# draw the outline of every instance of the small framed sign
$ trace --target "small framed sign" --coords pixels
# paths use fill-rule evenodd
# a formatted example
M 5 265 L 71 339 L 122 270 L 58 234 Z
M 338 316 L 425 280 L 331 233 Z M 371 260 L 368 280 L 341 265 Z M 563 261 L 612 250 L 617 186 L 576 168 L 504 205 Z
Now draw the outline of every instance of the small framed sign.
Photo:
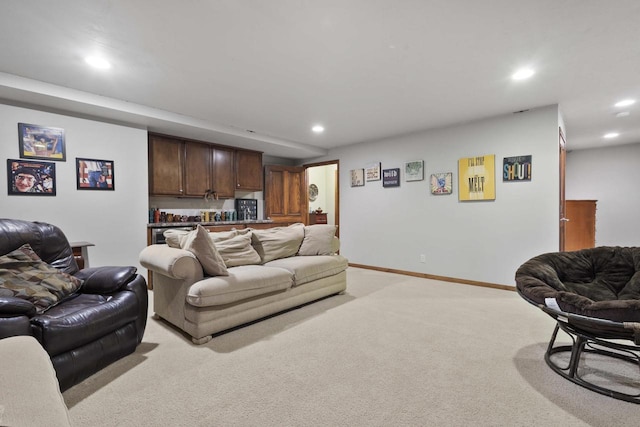
M 383 182 L 383 187 L 400 187 L 400 168 L 394 168 L 392 169 L 387 169 L 383 170 L 382 176 Z
M 424 160 L 416 160 L 418 161 L 405 162 L 405 181 L 419 181 L 424 180 Z
M 364 169 L 355 169 L 351 170 L 351 187 L 355 187 L 364 186 Z
M 507 157 L 503 158 L 503 181 L 531 181 L 532 165 L 532 155 L 525 155 L 523 156 Z
M 452 194 L 452 172 L 448 172 L 446 173 L 436 173 L 431 175 L 431 194 L 438 195 Z
M 381 169 L 381 164 L 382 163 L 379 162 L 368 165 L 365 171 L 366 175 L 366 181 L 378 181 L 382 178 L 380 173 Z

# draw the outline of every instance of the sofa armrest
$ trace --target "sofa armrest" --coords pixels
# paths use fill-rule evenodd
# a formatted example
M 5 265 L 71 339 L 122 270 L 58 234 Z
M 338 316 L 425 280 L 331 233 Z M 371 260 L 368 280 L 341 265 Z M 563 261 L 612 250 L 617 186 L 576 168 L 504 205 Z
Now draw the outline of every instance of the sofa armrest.
M 0 367 L 0 386 L 3 390 L 1 403 L 3 407 L 2 417 L 0 424 L 15 426 L 34 426 L 38 425 L 61 426 L 71 426 L 69 415 L 50 357 L 35 338 L 27 336 L 17 336 L 0 340 L 0 359 L 3 363 Z
M 194 282 L 200 280 L 204 277 L 202 266 L 193 253 L 186 250 L 170 247 L 164 244 L 156 244 L 145 247 L 140 253 L 139 258 L 141 265 L 153 272 L 158 273 L 176 279 L 186 280 Z
M 34 316 L 36 313 L 36 309 L 35 305 L 28 301 L 24 299 L 14 297 L 6 296 L 0 296 L 0 317 L 10 317 L 22 315 L 30 317 Z
M 30 302 L 20 298 L 5 296 L 0 296 L 0 339 L 12 336 L 25 335 L 31 335 L 30 318 L 36 314 L 36 307 Z
M 106 266 L 102 267 L 87 268 L 79 271 L 73 276 L 84 281 L 81 290 L 82 293 L 100 294 L 110 294 L 118 291 L 125 285 L 135 277 L 137 269 L 131 266 L 122 267 L 118 266 Z

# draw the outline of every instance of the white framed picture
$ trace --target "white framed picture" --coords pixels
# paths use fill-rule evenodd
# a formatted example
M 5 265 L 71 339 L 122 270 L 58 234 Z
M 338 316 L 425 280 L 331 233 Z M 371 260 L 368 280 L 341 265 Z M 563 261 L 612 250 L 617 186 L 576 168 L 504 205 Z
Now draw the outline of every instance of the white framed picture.
M 418 160 L 405 163 L 405 181 L 419 181 L 424 180 L 424 160 Z
M 364 186 L 364 169 L 354 169 L 350 171 L 351 173 L 351 187 L 355 187 Z
M 381 164 L 382 163 L 378 162 L 367 166 L 365 171 L 366 181 L 377 181 L 381 180 Z

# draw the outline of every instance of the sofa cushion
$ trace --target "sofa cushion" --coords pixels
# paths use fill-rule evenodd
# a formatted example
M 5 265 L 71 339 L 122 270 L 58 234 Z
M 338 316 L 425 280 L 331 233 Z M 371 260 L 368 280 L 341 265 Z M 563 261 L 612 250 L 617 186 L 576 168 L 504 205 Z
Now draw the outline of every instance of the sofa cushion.
M 197 228 L 189 233 L 182 241 L 183 249 L 190 251 L 194 254 L 202 266 L 205 273 L 211 276 L 227 275 L 227 268 L 223 258 L 219 253 L 212 239 L 210 239 L 208 231 L 200 225 L 197 225 Z
M 290 257 L 296 255 L 304 237 L 304 226 L 301 222 L 285 227 L 277 227 L 261 230 L 252 230 L 252 244 L 260 256 L 263 263 L 282 258 Z
M 82 285 L 82 281 L 49 265 L 40 259 L 29 244 L 24 244 L 20 248 L 0 257 L 0 295 L 16 297 L 27 300 L 34 304 L 38 313 L 42 313 L 77 292 Z
M 251 234 L 246 234 L 244 235 L 238 235 L 230 239 L 219 241 L 216 246 L 227 267 L 234 267 L 244 265 L 252 265 L 261 263 L 261 258 L 251 244 Z
M 286 270 L 255 265 L 246 265 L 228 269 L 230 275 L 203 279 L 195 283 L 189 288 L 186 299 L 190 305 L 198 307 L 207 307 L 223 305 L 274 292 L 286 290 L 292 286 L 292 274 Z
M 293 286 L 297 286 L 317 280 L 326 277 L 332 276 L 346 270 L 349 261 L 344 257 L 340 255 L 319 255 L 317 256 L 299 256 L 275 260 L 265 264 L 265 266 L 282 268 L 292 272 L 294 281 Z
M 190 230 L 176 229 L 168 229 L 163 232 L 165 239 L 166 244 L 171 247 L 180 249 L 183 248 L 185 239 L 191 232 Z M 238 234 L 237 230 L 229 230 L 231 231 L 219 232 L 209 232 L 208 236 L 213 240 L 214 244 L 220 241 L 229 239 L 233 237 Z
M 304 238 L 298 251 L 298 255 L 305 256 L 326 255 L 330 255 L 336 252 L 334 249 L 334 238 L 337 227 L 334 225 L 325 225 L 317 224 L 317 225 L 304 226 Z

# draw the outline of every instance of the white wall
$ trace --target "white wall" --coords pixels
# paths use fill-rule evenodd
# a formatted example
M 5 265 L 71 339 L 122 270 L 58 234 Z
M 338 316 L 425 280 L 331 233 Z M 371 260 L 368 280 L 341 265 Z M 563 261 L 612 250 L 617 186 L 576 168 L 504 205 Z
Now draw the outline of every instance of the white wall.
M 596 245 L 627 246 L 640 246 L 640 226 L 638 222 L 638 212 L 640 212 L 640 199 L 638 195 L 638 183 L 640 183 L 640 169 L 637 164 L 640 157 L 640 143 L 630 145 L 573 151 L 567 154 L 566 179 L 566 199 L 571 200 L 597 200 L 596 223 Z
M 146 245 L 146 229 L 148 214 L 147 131 L 143 130 L 0 104 L 0 157 L 2 161 L 0 176 L 0 217 L 44 221 L 60 227 L 70 241 L 86 241 L 96 244 L 88 249 L 90 266 L 113 265 L 133 265 L 139 267 L 142 273 L 147 273 L 138 265 L 138 254 Z M 18 136 L 18 123 L 25 123 L 64 128 L 66 141 L 66 162 L 54 162 L 56 167 L 57 195 L 53 197 L 29 196 L 9 196 L 7 190 L 7 172 L 6 159 L 19 159 Z M 76 189 L 75 157 L 114 160 L 115 191 L 92 191 Z
M 515 271 L 524 261 L 540 253 L 559 250 L 558 209 L 559 204 L 558 129 L 560 123 L 558 109 L 555 105 L 518 114 L 512 114 L 402 137 L 333 149 L 324 157 L 313 161 L 340 159 L 340 201 L 341 253 L 354 263 L 512 286 Z M 458 202 L 457 161 L 461 158 L 495 153 L 496 165 L 496 201 Z M 404 162 L 423 159 L 425 163 L 425 181 L 405 182 L 403 175 L 400 188 L 383 188 L 381 181 L 367 182 L 364 187 L 350 187 L 350 171 L 378 161 L 382 162 L 382 168 L 403 168 Z M 502 182 L 501 168 L 503 156 L 532 155 L 533 172 L 531 182 Z M 437 172 L 454 172 L 454 191 L 452 195 L 430 195 L 429 176 Z M 426 263 L 420 263 L 420 254 L 426 254 Z

